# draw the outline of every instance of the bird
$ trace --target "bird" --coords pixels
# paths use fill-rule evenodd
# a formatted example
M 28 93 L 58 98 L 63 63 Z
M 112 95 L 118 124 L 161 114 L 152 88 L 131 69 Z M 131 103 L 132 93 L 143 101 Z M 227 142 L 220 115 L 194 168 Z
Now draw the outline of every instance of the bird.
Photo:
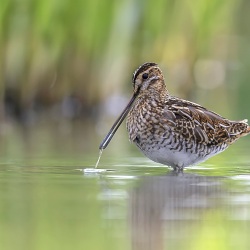
M 173 168 L 174 171 L 181 172 L 186 167 L 200 163 L 217 154 L 225 150 L 230 145 L 240 138 L 250 133 L 250 127 L 247 120 L 235 121 L 227 119 L 216 113 L 207 109 L 200 105 L 193 102 L 176 97 L 170 94 L 166 86 L 164 76 L 158 64 L 152 62 L 148 62 L 141 65 L 134 73 L 132 78 L 133 88 L 133 94 L 131 99 L 111 128 L 109 132 L 100 145 L 98 149 L 102 150 L 106 148 L 122 122 L 127 117 L 126 125 L 130 141 L 136 145 L 142 152 L 147 157 L 153 161 Z

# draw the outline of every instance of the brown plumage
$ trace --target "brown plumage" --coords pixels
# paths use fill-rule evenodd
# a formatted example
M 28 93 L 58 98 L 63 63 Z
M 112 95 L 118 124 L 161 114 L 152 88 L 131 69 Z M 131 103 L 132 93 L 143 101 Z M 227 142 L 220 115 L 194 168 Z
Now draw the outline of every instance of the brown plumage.
M 231 121 L 195 103 L 184 100 L 170 95 L 167 91 L 163 75 L 157 64 L 153 63 L 145 63 L 134 72 L 133 79 L 134 94 L 130 102 L 116 122 L 100 146 L 100 150 L 106 147 L 121 123 L 128 113 L 127 126 L 130 140 L 136 144 L 147 157 L 154 161 L 171 166 L 176 170 L 181 170 L 185 167 L 205 160 L 212 156 L 221 152 L 226 149 L 229 145 L 241 137 L 250 133 L 250 128 L 246 120 L 238 121 Z

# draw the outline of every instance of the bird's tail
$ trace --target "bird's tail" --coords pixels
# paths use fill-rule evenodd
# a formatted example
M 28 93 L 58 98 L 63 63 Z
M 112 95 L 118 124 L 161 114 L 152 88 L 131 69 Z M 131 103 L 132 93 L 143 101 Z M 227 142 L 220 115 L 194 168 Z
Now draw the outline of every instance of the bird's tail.
M 250 126 L 248 124 L 248 120 L 246 119 L 242 120 L 241 123 L 243 123 L 245 125 L 245 129 L 241 132 L 240 136 L 245 136 L 249 134 L 250 132 Z
M 246 135 L 250 133 L 250 126 L 248 126 L 245 133 L 246 133 Z
M 246 118 L 245 120 L 237 121 L 235 121 L 233 122 L 231 128 L 230 126 L 229 135 L 230 137 L 228 141 L 228 144 L 232 144 L 232 143 L 240 138 L 249 134 L 250 134 L 250 126 L 248 125 L 248 121 Z

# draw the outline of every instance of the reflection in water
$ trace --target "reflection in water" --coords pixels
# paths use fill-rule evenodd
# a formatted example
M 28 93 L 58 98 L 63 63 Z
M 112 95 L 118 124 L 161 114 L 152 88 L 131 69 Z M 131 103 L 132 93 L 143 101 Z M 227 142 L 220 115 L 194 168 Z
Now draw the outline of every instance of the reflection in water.
M 218 202 L 222 196 L 223 192 L 219 179 L 215 177 L 206 177 L 183 173 L 177 174 L 172 172 L 168 175 L 164 176 L 152 176 L 144 178 L 141 184 L 131 192 L 130 197 L 129 217 L 131 230 L 132 250 L 143 250 L 178 249 L 177 246 L 183 247 L 183 244 L 180 245 L 180 241 L 187 237 L 191 237 L 191 229 L 201 222 L 203 212 L 218 207 L 220 202 Z M 189 249 L 186 245 L 185 249 Z

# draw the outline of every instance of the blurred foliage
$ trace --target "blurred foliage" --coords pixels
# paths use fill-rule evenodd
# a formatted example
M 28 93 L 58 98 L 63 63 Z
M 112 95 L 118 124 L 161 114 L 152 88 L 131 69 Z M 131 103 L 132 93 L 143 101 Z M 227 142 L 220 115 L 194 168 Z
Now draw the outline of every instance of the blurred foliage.
M 98 117 L 98 106 L 105 100 L 114 95 L 125 93 L 123 86 L 131 92 L 130 80 L 133 70 L 145 61 L 153 61 L 159 63 L 166 75 L 169 90 L 174 94 L 200 102 L 226 115 L 237 110 L 241 119 L 240 106 L 246 116 L 250 116 L 250 111 L 246 110 L 249 86 L 250 72 L 246 69 L 249 62 L 249 41 L 250 37 L 248 8 L 249 3 L 245 0 L 161 0 L 157 1 L 149 0 L 122 1 L 106 0 L 77 0 L 73 2 L 68 0 L 45 0 L 41 1 L 21 0 L 1 0 L 0 17 L 0 60 L 1 102 L 2 118 L 11 116 L 26 120 L 34 120 L 35 115 L 43 113 L 70 119 L 77 117 Z M 224 105 L 219 105 L 220 100 Z

